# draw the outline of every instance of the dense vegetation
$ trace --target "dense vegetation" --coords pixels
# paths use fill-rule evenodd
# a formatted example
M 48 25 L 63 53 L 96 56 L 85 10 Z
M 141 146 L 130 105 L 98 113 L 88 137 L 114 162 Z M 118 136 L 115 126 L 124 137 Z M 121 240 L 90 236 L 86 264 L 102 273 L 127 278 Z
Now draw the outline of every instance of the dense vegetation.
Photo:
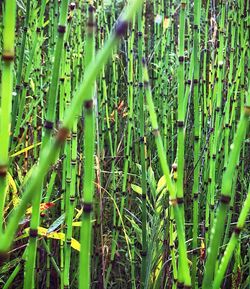
M 250 208 L 250 141 L 249 126 L 250 104 L 250 1 L 152 0 L 111 1 L 27 0 L 6 0 L 0 2 L 0 52 L 2 60 L 0 68 L 0 288 L 59 288 L 63 289 L 72 288 L 146 288 L 153 289 L 176 288 L 250 288 L 249 212 Z

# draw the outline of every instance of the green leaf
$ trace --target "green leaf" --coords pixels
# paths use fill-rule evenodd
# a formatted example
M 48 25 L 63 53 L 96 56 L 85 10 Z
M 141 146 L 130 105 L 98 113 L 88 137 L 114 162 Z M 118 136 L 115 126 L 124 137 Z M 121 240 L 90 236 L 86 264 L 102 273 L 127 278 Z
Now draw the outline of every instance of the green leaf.
M 65 219 L 65 213 L 63 214 L 58 218 L 54 221 L 48 229 L 47 234 L 48 234 L 55 231 L 64 221 Z
M 142 193 L 142 188 L 137 185 L 133 184 L 131 184 L 131 187 L 133 191 L 141 195 Z

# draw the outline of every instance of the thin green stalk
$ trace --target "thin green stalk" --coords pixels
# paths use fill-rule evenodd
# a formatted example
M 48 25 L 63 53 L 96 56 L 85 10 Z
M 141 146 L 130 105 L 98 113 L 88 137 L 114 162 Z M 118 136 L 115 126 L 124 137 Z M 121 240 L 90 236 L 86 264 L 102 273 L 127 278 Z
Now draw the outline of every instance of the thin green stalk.
M 193 79 L 194 87 L 194 148 L 194 179 L 192 191 L 193 201 L 193 239 L 192 246 L 193 252 L 192 263 L 192 284 L 193 288 L 196 288 L 197 255 L 197 247 L 199 223 L 199 211 L 198 213 L 199 205 L 199 192 L 200 164 L 200 141 L 201 137 L 200 132 L 200 112 L 199 89 L 199 78 L 200 74 L 199 72 L 200 54 L 199 50 L 200 40 L 200 17 L 201 1 L 197 0 L 194 3 L 194 40 L 193 44 L 194 66 L 194 81 Z
M 185 109 L 184 105 L 185 87 L 184 85 L 185 81 L 185 70 L 184 61 L 185 57 L 184 53 L 185 35 L 185 13 L 187 3 L 186 0 L 182 0 L 181 3 L 179 18 L 178 44 L 179 65 L 178 70 L 178 108 L 177 131 L 177 188 L 176 192 L 177 196 L 177 199 L 179 203 L 179 207 L 183 220 L 183 226 L 185 226 L 184 205 L 184 198 L 183 200 L 184 194 L 183 189 L 184 167 L 184 162 L 185 140 L 184 131 Z M 184 276 L 180 272 L 184 270 L 182 267 L 182 258 L 180 258 L 178 265 L 178 280 L 181 285 L 184 281 Z
M 249 124 L 249 114 L 250 94 L 247 95 L 246 105 L 239 122 L 232 146 L 226 170 L 223 176 L 220 203 L 217 212 L 215 221 L 213 225 L 212 231 L 211 238 L 208 250 L 208 255 L 205 266 L 205 272 L 203 281 L 202 288 L 205 289 L 211 288 L 214 274 L 215 268 L 216 259 L 218 254 L 219 248 L 224 231 L 224 225 L 232 193 L 231 190 L 233 175 L 239 156 L 241 147 L 244 140 L 247 128 Z
M 218 270 L 215 276 L 215 278 L 213 284 L 213 289 L 219 289 L 223 280 L 225 274 L 229 263 L 236 246 L 237 246 L 240 236 L 240 234 L 243 228 L 249 213 L 250 209 L 250 187 L 249 187 L 246 199 L 242 208 L 237 224 L 231 237 L 228 243 L 225 251 L 223 256 Z
M 68 6 L 68 0 L 64 0 L 61 4 L 59 24 L 58 27 L 58 34 L 57 43 L 55 51 L 55 58 L 53 67 L 51 84 L 49 92 L 48 100 L 48 104 L 46 116 L 46 120 L 44 122 L 44 133 L 42 141 L 41 152 L 41 158 L 43 151 L 50 139 L 55 119 L 57 92 L 58 88 L 59 72 L 61 60 L 62 50 L 63 46 L 64 34 L 66 30 L 66 25 Z M 40 206 L 42 194 L 43 183 L 43 179 L 41 177 L 37 183 L 39 187 L 39 192 L 33 197 L 32 204 L 32 215 L 30 225 L 30 236 L 28 248 L 27 257 L 25 268 L 24 287 L 26 289 L 33 288 L 35 283 L 34 282 L 34 272 L 36 256 L 37 240 L 37 228 L 40 222 Z
M 191 285 L 191 281 L 188 262 L 187 255 L 187 250 L 185 240 L 185 234 L 183 220 L 183 216 L 179 207 L 177 199 L 176 187 L 172 182 L 170 175 L 169 169 L 166 158 L 166 153 L 165 153 L 161 137 L 159 132 L 157 118 L 154 107 L 149 81 L 146 65 L 144 60 L 143 67 L 144 67 L 143 72 L 144 85 L 146 93 L 146 96 L 150 118 L 157 148 L 158 154 L 163 172 L 166 179 L 166 183 L 169 191 L 170 197 L 170 203 L 173 208 L 177 229 L 177 232 L 179 244 L 178 248 L 182 266 L 181 266 L 179 274 L 181 274 L 185 285 L 189 289 Z
M 145 156 L 146 144 L 145 127 L 144 103 L 143 86 L 142 73 L 142 69 L 143 43 L 143 34 L 144 36 L 143 29 L 144 29 L 142 21 L 142 7 L 138 14 L 138 59 L 139 81 L 139 90 L 140 112 L 140 150 L 141 170 L 142 176 L 141 180 L 142 194 L 142 249 L 141 257 L 142 255 L 141 276 L 141 288 L 144 288 L 145 278 L 146 280 L 147 264 L 147 206 L 146 208 L 147 202 L 146 198 L 147 194 L 147 190 L 146 172 L 147 170 Z
M 2 57 L 0 99 L 1 103 L 0 104 L 1 111 L 0 112 L 0 138 L 1 142 L 0 157 L 0 237 L 3 233 L 3 221 L 4 207 L 7 190 L 7 178 L 6 178 L 8 169 L 9 157 L 10 128 L 11 122 L 12 99 L 13 85 L 13 75 L 15 52 L 15 48 L 14 44 L 15 38 L 16 10 L 16 1 L 14 0 L 5 1 L 4 21 L 3 36 L 3 42 Z

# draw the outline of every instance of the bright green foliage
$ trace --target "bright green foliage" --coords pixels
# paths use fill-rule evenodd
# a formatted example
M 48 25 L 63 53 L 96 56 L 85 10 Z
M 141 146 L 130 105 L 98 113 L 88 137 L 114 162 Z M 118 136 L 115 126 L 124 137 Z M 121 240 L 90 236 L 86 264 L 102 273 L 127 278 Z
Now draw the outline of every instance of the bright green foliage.
M 123 288 L 140 289 L 193 288 L 250 288 L 249 220 L 250 142 L 249 126 L 250 102 L 250 1 L 152 0 L 111 1 L 107 0 L 39 0 L 3 0 L 0 4 L 0 221 L 0 288 L 25 288 L 95 289 Z

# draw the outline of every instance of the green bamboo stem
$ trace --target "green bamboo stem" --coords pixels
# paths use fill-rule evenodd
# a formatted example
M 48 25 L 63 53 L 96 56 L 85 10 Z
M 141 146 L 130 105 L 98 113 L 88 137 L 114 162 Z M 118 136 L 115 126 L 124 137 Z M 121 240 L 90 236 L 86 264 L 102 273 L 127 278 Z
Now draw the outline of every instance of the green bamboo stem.
M 16 1 L 5 1 L 4 21 L 3 36 L 2 61 L 1 89 L 0 94 L 1 95 L 0 104 L 1 111 L 0 118 L 0 137 L 1 141 L 0 158 L 0 237 L 3 233 L 3 217 L 4 207 L 7 190 L 7 181 L 6 177 L 8 168 L 9 158 L 8 154 L 9 152 L 10 132 L 11 118 L 12 101 L 13 83 L 13 75 L 15 52 L 14 46 L 15 34 L 16 12 Z
M 219 41 L 218 58 L 218 62 L 216 67 L 218 68 L 217 72 L 217 76 L 215 80 L 215 87 L 213 95 L 213 101 L 215 106 L 214 115 L 215 113 L 214 120 L 214 131 L 211 145 L 210 158 L 210 168 L 209 183 L 210 205 L 210 229 L 213 225 L 214 213 L 215 198 L 216 178 L 215 174 L 217 161 L 216 159 L 217 149 L 218 143 L 220 139 L 219 134 L 218 135 L 221 119 L 221 115 L 220 110 L 221 112 L 222 94 L 222 80 L 223 76 L 224 58 L 223 49 L 224 51 L 224 36 L 225 14 L 226 12 L 225 7 L 225 3 L 223 0 L 222 5 L 222 12 L 219 27 Z
M 44 135 L 43 135 L 41 151 L 42 152 L 50 138 L 52 131 L 54 121 L 55 117 L 55 108 L 57 96 L 59 73 L 63 44 L 64 34 L 66 30 L 66 25 L 68 6 L 68 0 L 64 0 L 61 4 L 59 24 L 58 27 L 58 34 L 57 43 L 55 51 L 55 60 L 52 73 L 52 77 L 49 95 L 48 102 L 48 106 L 46 115 L 46 119 L 44 123 Z M 25 267 L 25 272 L 24 285 L 24 289 L 33 288 L 34 284 L 34 272 L 36 256 L 37 240 L 37 228 L 40 222 L 40 207 L 42 192 L 43 183 L 43 179 L 41 178 L 38 183 L 40 188 L 39 192 L 34 197 L 32 201 L 32 214 L 30 226 L 30 236 L 27 255 L 27 259 Z
M 248 126 L 249 122 L 249 108 L 250 96 L 248 93 L 245 108 L 238 125 L 229 157 L 228 164 L 225 172 L 223 175 L 220 204 L 217 213 L 215 222 L 213 226 L 210 243 L 208 250 L 208 255 L 205 266 L 205 272 L 203 281 L 202 286 L 203 289 L 207 288 L 211 288 L 215 268 L 215 264 L 220 244 L 224 231 L 224 226 L 226 215 L 230 201 L 231 197 L 232 176 L 234 172 L 236 166 L 240 151 L 243 140 L 244 141 L 246 130 Z
M 71 135 L 67 137 L 65 149 L 66 160 L 65 191 L 65 206 L 66 234 L 66 239 L 64 247 L 64 283 L 64 288 L 69 288 L 70 280 L 70 274 L 71 252 L 71 242 L 73 231 L 72 223 L 75 206 L 76 177 L 77 161 L 77 126 L 78 118 L 79 117 L 75 116 L 75 122 L 74 122 Z M 70 103 L 70 98 L 71 84 L 69 80 L 64 80 L 65 89 L 66 107 L 69 107 Z M 67 51 L 66 56 L 67 54 L 66 68 L 65 68 L 67 76 L 70 72 L 70 51 Z
M 141 169 L 142 177 L 141 181 L 142 193 L 142 254 L 141 277 L 141 288 L 144 288 L 145 281 L 147 269 L 147 208 L 146 206 L 147 202 L 146 200 L 147 192 L 146 170 L 147 171 L 145 156 L 146 144 L 145 130 L 144 125 L 145 127 L 144 102 L 143 88 L 142 73 L 142 69 L 143 43 L 143 35 L 144 35 L 143 31 L 144 29 L 142 21 L 142 7 L 138 14 L 138 58 L 139 88 L 140 110 L 140 151 Z
M 144 85 L 146 92 L 146 96 L 150 118 L 155 139 L 157 147 L 158 154 L 163 172 L 166 179 L 166 183 L 169 191 L 170 197 L 170 202 L 173 207 L 176 224 L 177 228 L 177 232 L 179 244 L 178 248 L 182 266 L 181 266 L 179 274 L 181 274 L 185 285 L 186 287 L 190 288 L 191 284 L 191 281 L 187 259 L 187 252 L 185 240 L 185 236 L 183 220 L 183 216 L 179 207 L 177 199 L 176 187 L 172 182 L 166 158 L 166 154 L 165 154 L 161 137 L 159 132 L 156 113 L 155 112 L 149 81 L 148 75 L 146 67 L 144 62 L 143 77 L 144 81 Z
M 199 205 L 199 194 L 200 162 L 200 141 L 201 137 L 200 128 L 200 112 L 199 89 L 199 79 L 200 75 L 199 70 L 200 54 L 199 50 L 200 40 L 200 15 L 201 3 L 199 0 L 194 2 L 194 42 L 193 42 L 194 68 L 194 122 L 194 179 L 192 191 L 193 200 L 193 238 L 192 247 L 193 251 L 192 264 L 192 287 L 196 289 L 196 281 L 197 259 L 197 243 L 199 224 L 198 222 L 199 218 L 199 211 L 198 213 Z
M 185 33 L 185 13 L 187 2 L 184 0 L 182 0 L 181 3 L 179 18 L 178 44 L 179 65 L 178 70 L 178 109 L 177 132 L 177 175 L 178 173 L 177 180 L 177 190 L 176 192 L 180 210 L 183 220 L 183 225 L 185 225 L 184 206 L 184 198 L 183 200 L 184 194 L 183 189 L 184 167 L 184 154 L 185 148 L 184 144 L 185 138 L 184 134 L 184 130 L 185 110 L 184 105 L 185 85 L 184 87 L 185 79 L 184 53 Z M 184 282 L 184 276 L 179 272 L 183 271 L 182 266 L 182 258 L 180 258 L 178 266 L 178 280 L 180 284 Z
M 20 52 L 19 57 L 19 62 L 17 71 L 16 82 L 17 95 L 15 99 L 14 98 L 13 106 L 12 123 L 12 127 L 13 129 L 16 121 L 16 119 L 15 118 L 17 113 L 18 101 L 19 95 L 21 88 L 21 80 L 23 67 L 24 59 L 24 53 L 26 44 L 27 34 L 29 26 L 30 14 L 30 0 L 28 0 L 26 4 L 26 10 L 25 25 L 23 29 L 22 39 Z
M 218 270 L 215 276 L 215 278 L 213 284 L 213 289 L 219 289 L 223 280 L 227 268 L 231 258 L 234 250 L 238 243 L 240 236 L 240 234 L 243 228 L 248 215 L 250 210 L 250 189 L 249 187 L 246 199 L 243 206 L 236 226 L 227 246 L 223 256 Z
M 94 189 L 94 163 L 95 141 L 95 119 L 93 102 L 95 85 L 94 82 L 86 93 L 88 101 L 85 102 L 84 117 L 84 154 L 85 158 L 84 165 L 83 196 L 82 200 L 83 208 L 82 223 L 80 236 L 82 249 L 80 253 L 80 265 L 79 288 L 91 288 L 91 255 L 92 249 L 91 245 L 92 227 L 91 220 L 92 216 Z M 85 52 L 85 67 L 88 68 L 95 55 L 95 8 L 90 4 L 88 8 L 88 16 L 86 33 Z
M 17 138 L 20 132 L 20 127 L 22 127 L 21 123 L 23 119 L 24 106 L 25 104 L 27 91 L 28 89 L 28 84 L 32 66 L 39 42 L 42 30 L 46 5 L 46 1 L 44 0 L 43 1 L 41 5 L 40 12 L 40 13 L 37 26 L 32 36 L 33 42 L 32 48 L 31 48 L 29 56 L 29 60 L 26 67 L 25 72 L 23 83 L 23 87 L 21 91 L 20 101 L 18 105 L 18 110 L 16 107 L 16 113 L 14 107 L 13 114 L 18 115 L 16 120 L 15 121 L 15 127 L 13 139 L 15 141 Z M 17 80 L 17 85 L 21 85 L 18 82 L 18 78 Z M 13 142 L 12 147 L 16 144 L 14 143 Z

